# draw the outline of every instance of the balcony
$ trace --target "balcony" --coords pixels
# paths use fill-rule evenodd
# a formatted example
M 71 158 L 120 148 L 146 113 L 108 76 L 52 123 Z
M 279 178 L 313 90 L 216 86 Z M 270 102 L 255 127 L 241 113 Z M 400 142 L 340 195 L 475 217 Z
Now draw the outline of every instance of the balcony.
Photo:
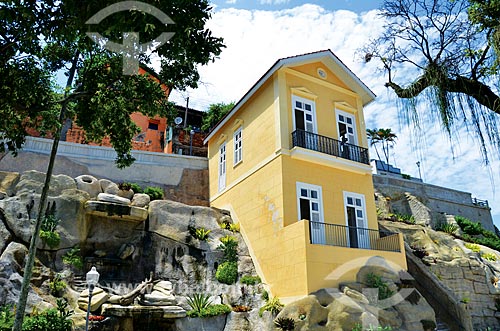
M 292 134 L 292 139 L 293 147 L 300 147 L 338 157 L 361 163 L 368 165 L 369 163 L 368 149 L 358 146 L 341 142 L 341 141 L 302 130 L 295 130 Z
M 401 252 L 400 236 L 396 233 L 385 231 L 354 227 L 309 221 L 310 243 L 314 244 L 345 247 L 352 248 L 386 251 L 391 252 Z

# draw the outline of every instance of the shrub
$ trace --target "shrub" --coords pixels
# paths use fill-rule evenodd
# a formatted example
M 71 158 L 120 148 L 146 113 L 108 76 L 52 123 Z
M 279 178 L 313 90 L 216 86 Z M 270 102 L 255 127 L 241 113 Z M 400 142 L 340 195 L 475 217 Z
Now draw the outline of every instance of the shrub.
M 264 311 L 270 311 L 273 315 L 277 314 L 281 311 L 284 306 L 280 301 L 278 297 L 272 297 L 274 298 L 269 298 L 264 306 L 259 309 L 259 316 L 262 317 Z
M 233 310 L 228 306 L 223 304 L 211 304 L 204 308 L 199 311 L 191 310 L 186 313 L 188 317 L 211 317 L 229 313 Z
M 135 193 L 143 193 L 143 188 L 142 190 L 141 186 L 136 183 L 130 183 L 130 187 L 134 192 Z
M 200 228 L 196 229 L 194 237 L 198 239 L 203 241 L 207 239 L 211 230 L 208 230 L 202 227 L 203 228 Z
M 144 189 L 144 193 L 150 196 L 150 201 L 157 200 L 163 199 L 163 194 L 164 196 L 163 189 L 159 187 L 153 187 L 149 186 Z
M 118 184 L 118 188 L 121 190 L 126 191 L 130 190 L 132 188 L 132 184 L 127 182 L 122 182 Z M 134 192 L 135 194 L 135 191 Z
M 61 280 L 61 276 L 58 274 L 57 274 L 52 281 L 49 282 L 49 286 L 50 292 L 53 296 L 59 296 L 60 292 L 66 288 L 67 286 L 67 284 L 63 281 Z
M 40 230 L 40 238 L 45 244 L 51 248 L 55 248 L 59 246 L 61 239 L 59 233 L 55 232 L 49 231 Z
M 39 314 L 26 318 L 23 324 L 23 331 L 72 331 L 72 322 L 69 317 L 74 313 L 68 309 L 68 303 L 61 299 L 57 299 L 57 308 L 49 309 Z
M 388 216 L 392 218 L 396 221 L 405 223 L 410 224 L 414 224 L 416 223 L 413 215 L 404 214 L 394 213 L 396 214 L 391 214 Z
M 237 281 L 238 275 L 238 271 L 237 262 L 228 261 L 219 265 L 216 272 L 216 278 L 219 282 L 230 285 L 235 283 Z
M 261 282 L 261 280 L 259 276 L 258 276 L 245 275 L 241 277 L 240 281 L 242 284 L 251 285 L 255 285 Z
M 480 246 L 476 244 L 472 243 L 465 243 L 465 245 L 464 246 L 469 249 L 476 253 L 480 251 Z
M 274 321 L 275 326 L 279 329 L 283 331 L 290 331 L 294 330 L 295 326 L 295 320 L 291 318 L 281 317 Z
M 459 228 L 459 226 L 455 224 L 443 223 L 439 223 L 436 227 L 435 231 L 441 231 L 452 235 L 456 233 L 456 232 Z
M 240 224 L 238 223 L 231 223 L 229 226 L 229 230 L 233 232 L 239 232 L 240 230 Z
M 0 307 L 0 331 L 11 331 L 14 321 L 14 317 L 15 315 L 12 308 L 12 305 L 6 305 Z
M 403 179 L 407 179 L 410 180 L 411 178 L 411 176 L 407 174 L 401 174 L 401 175 Z
M 60 219 L 56 218 L 55 215 L 51 214 L 47 214 L 49 215 L 45 215 L 42 219 L 42 223 L 40 228 L 42 231 L 53 232 L 54 232 L 57 226 L 60 222 Z
M 187 302 L 191 308 L 193 310 L 197 312 L 201 312 L 201 310 L 207 308 L 211 303 L 210 296 L 206 294 L 199 293 L 195 293 L 191 296 L 188 296 L 187 301 Z
M 482 258 L 487 260 L 490 261 L 497 261 L 497 255 L 493 253 L 483 253 L 481 256 Z
M 236 262 L 238 257 L 237 252 L 237 248 L 238 244 L 236 238 L 231 236 L 226 236 L 221 238 L 220 239 L 221 243 L 222 244 L 217 247 L 218 249 L 223 251 L 224 255 L 224 260 L 230 262 Z
M 381 277 L 372 273 L 368 273 L 367 276 L 366 283 L 369 287 L 374 288 L 378 288 L 378 296 L 379 300 L 383 300 L 388 298 L 392 296 L 393 295 L 393 291 L 389 289 L 387 283 L 383 281 Z
M 483 231 L 482 225 L 478 222 L 473 222 L 470 220 L 464 217 L 460 216 L 455 216 L 455 219 L 457 223 L 465 234 L 472 235 L 478 235 L 482 233 Z
M 63 263 L 69 265 L 70 265 L 80 270 L 83 269 L 83 260 L 81 256 L 80 255 L 80 249 L 78 246 L 74 246 L 76 247 L 71 248 L 62 258 Z

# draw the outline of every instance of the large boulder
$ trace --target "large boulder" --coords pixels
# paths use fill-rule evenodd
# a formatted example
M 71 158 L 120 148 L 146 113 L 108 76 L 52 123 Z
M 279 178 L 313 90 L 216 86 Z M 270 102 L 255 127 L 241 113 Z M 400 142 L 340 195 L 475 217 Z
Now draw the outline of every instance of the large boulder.
M 92 296 L 90 302 L 90 311 L 93 312 L 98 310 L 109 298 L 109 294 L 105 291 L 99 287 L 95 287 L 93 291 Z M 87 311 L 89 299 L 89 290 L 85 289 L 80 295 L 78 302 L 78 307 L 83 310 Z
M 0 192 L 6 192 L 4 193 L 8 196 L 12 196 L 14 194 L 14 190 L 15 186 L 18 182 L 20 177 L 20 174 L 16 172 L 10 172 L 0 171 Z
M 18 195 L 22 194 L 24 192 L 33 192 L 37 194 L 41 194 L 45 180 L 46 174 L 44 173 L 33 170 L 29 171 L 22 173 L 19 181 L 15 187 L 15 194 Z M 48 195 L 51 196 L 56 196 L 61 195 L 63 190 L 70 189 L 77 189 L 76 183 L 74 179 L 68 176 L 64 175 L 53 175 L 51 178 Z
M 102 192 L 101 186 L 100 183 L 97 178 L 94 177 L 90 175 L 82 175 L 75 178 L 75 181 L 78 189 L 86 192 L 89 193 L 90 197 L 92 198 L 96 198 L 98 194 Z

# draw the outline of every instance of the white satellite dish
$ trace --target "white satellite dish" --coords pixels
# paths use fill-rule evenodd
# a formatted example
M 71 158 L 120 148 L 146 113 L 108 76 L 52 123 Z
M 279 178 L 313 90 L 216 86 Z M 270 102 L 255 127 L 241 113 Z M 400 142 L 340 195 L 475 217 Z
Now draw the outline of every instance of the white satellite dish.
M 174 119 L 174 123 L 177 125 L 181 124 L 183 121 L 184 120 L 180 117 L 177 117 Z

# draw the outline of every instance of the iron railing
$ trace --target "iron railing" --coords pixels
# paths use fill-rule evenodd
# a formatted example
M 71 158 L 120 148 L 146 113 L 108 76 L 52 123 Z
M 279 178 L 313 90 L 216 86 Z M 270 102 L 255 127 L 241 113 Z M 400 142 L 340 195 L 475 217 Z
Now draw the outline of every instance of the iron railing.
M 386 251 L 397 252 L 401 252 L 399 235 L 396 233 L 386 231 L 362 228 L 331 224 L 320 222 L 315 222 L 309 221 L 310 239 L 310 243 L 315 244 L 335 246 L 354 248 Z
M 483 200 L 475 198 L 472 198 L 472 204 L 476 206 L 487 208 L 489 208 L 488 200 Z
M 341 141 L 302 130 L 295 130 L 292 134 L 292 139 L 293 147 L 300 147 L 312 150 L 346 159 L 366 164 L 369 164 L 368 149 L 355 145 L 341 142 Z

